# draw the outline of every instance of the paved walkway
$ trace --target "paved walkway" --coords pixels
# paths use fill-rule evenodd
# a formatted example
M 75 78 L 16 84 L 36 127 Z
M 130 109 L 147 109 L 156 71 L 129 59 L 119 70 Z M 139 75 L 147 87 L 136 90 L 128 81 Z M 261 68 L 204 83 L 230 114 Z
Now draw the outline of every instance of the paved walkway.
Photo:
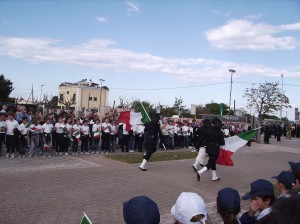
M 247 192 L 252 181 L 259 178 L 264 178 L 274 182 L 270 177 L 289 168 L 288 161 L 300 161 L 300 139 L 285 140 L 278 142 L 271 138 L 271 145 L 253 143 L 251 147 L 244 147 L 233 156 L 235 167 L 218 166 L 218 175 L 223 179 L 217 183 L 211 181 L 211 172 L 206 172 L 201 179 L 201 183 L 196 182 L 196 176 L 191 167 L 194 160 L 183 160 L 148 163 L 148 172 L 141 172 L 136 164 L 127 164 L 107 159 L 100 155 L 85 155 L 77 157 L 67 156 L 60 157 L 23 159 L 0 159 L 0 223 L 7 224 L 55 224 L 60 223 L 69 224 L 79 223 L 83 212 L 87 213 L 93 223 L 100 224 L 107 223 L 118 224 L 123 223 L 122 203 L 137 195 L 146 195 L 156 201 L 160 210 L 162 224 L 168 224 L 173 223 L 173 218 L 169 211 L 181 192 L 186 191 L 195 192 L 202 196 L 207 203 L 214 223 L 219 223 L 220 220 L 215 211 L 216 194 L 221 188 L 229 186 L 235 188 L 242 194 Z M 246 208 L 248 202 L 243 202 L 241 207 Z

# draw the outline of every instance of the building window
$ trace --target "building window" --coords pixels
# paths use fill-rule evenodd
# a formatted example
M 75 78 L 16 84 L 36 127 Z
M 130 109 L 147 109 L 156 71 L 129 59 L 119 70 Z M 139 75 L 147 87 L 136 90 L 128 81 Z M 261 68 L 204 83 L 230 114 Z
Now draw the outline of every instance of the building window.
M 94 97 L 94 101 L 97 101 L 97 97 Z
M 92 101 L 92 97 L 89 97 L 89 101 Z
M 67 94 L 69 94 L 69 91 L 67 91 Z
M 60 94 L 59 100 L 62 101 L 63 101 L 63 94 Z
M 72 100 L 75 101 L 76 101 L 76 94 L 73 94 L 73 96 Z

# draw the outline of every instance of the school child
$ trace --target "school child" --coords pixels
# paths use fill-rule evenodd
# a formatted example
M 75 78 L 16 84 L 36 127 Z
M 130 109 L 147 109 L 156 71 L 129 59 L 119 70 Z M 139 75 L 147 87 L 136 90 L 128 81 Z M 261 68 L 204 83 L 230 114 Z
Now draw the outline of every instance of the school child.
M 84 120 L 80 130 L 81 132 L 81 141 L 82 139 L 81 148 L 81 153 L 82 155 L 85 151 L 85 154 L 89 155 L 87 154 L 89 154 L 88 149 L 88 143 L 90 135 L 90 129 L 89 131 L 88 121 L 86 120 Z
M 51 122 L 50 124 L 51 120 L 49 117 L 42 126 L 42 130 L 43 134 L 42 133 L 44 143 L 43 148 L 44 155 L 45 157 L 47 153 L 49 158 L 50 156 L 51 158 L 50 151 L 51 137 L 51 133 L 53 128 L 53 124 Z
M 25 158 L 25 151 L 27 144 L 28 130 L 29 126 L 28 119 L 26 116 L 23 116 L 21 122 L 21 123 L 18 128 L 19 132 L 20 132 L 19 139 L 19 158 Z
M 101 127 L 100 120 L 98 119 L 96 119 L 95 122 L 92 127 L 93 139 L 93 144 L 92 151 L 93 149 L 92 153 L 96 153 L 99 154 L 99 144 L 101 136 Z
M 72 127 L 71 131 L 72 135 L 72 155 L 76 155 L 76 156 L 78 155 L 77 151 L 78 147 L 78 144 L 81 138 L 80 131 L 81 128 L 80 121 L 78 118 L 75 122 L 75 123 Z

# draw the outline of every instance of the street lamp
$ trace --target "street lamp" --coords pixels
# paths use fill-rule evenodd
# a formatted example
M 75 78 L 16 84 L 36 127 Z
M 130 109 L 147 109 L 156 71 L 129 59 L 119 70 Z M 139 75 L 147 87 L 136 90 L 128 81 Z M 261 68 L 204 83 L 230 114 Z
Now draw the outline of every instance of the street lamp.
M 283 74 L 281 74 L 282 82 L 282 91 L 281 102 L 281 106 L 280 117 L 282 121 L 282 107 L 283 101 L 282 103 L 283 99 Z
M 41 89 L 40 98 L 40 102 L 42 102 L 42 99 L 41 101 L 42 97 L 42 87 L 45 85 L 41 85 Z
M 104 79 L 99 79 L 100 83 L 100 95 L 99 108 L 99 112 L 100 114 L 101 104 L 102 90 L 102 82 L 106 82 L 105 81 Z
M 229 71 L 231 74 L 231 79 L 230 92 L 229 107 L 229 114 L 230 116 L 231 106 L 231 99 L 232 85 L 232 79 L 233 73 L 237 72 L 236 71 L 232 69 L 229 69 Z

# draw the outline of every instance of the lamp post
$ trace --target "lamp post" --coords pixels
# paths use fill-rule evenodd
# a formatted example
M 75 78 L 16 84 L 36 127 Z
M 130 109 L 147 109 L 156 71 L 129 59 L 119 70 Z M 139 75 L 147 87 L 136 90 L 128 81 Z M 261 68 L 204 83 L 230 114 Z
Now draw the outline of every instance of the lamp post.
M 232 79 L 233 73 L 237 72 L 236 71 L 232 69 L 229 69 L 229 71 L 231 74 L 231 79 L 230 92 L 229 107 L 229 114 L 230 116 L 231 106 L 231 100 L 232 86 Z
M 40 98 L 40 102 L 42 102 L 42 87 L 45 85 L 41 85 L 41 89 Z
M 280 117 L 282 121 L 282 105 L 283 101 L 282 103 L 283 99 L 283 74 L 281 74 L 282 82 L 282 91 L 281 102 L 281 106 Z
M 102 82 L 106 82 L 105 81 L 104 79 L 99 79 L 100 83 L 100 95 L 99 108 L 99 112 L 100 114 L 101 104 L 102 90 Z

